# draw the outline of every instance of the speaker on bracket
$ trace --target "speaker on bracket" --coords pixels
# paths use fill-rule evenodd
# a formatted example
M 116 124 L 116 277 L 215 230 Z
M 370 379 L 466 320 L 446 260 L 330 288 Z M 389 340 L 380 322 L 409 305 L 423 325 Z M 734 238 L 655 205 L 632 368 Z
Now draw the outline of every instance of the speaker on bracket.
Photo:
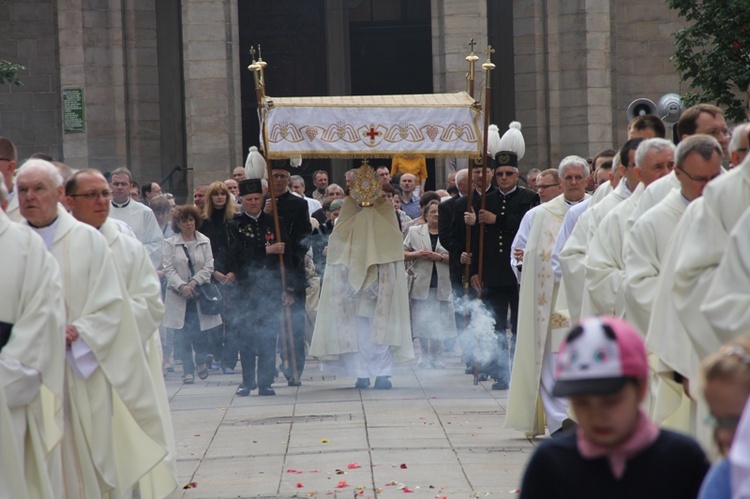
M 628 106 L 627 113 L 627 117 L 629 122 L 633 120 L 636 117 L 640 115 L 652 114 L 657 115 L 657 107 L 655 103 L 649 99 L 645 98 L 640 98 L 635 100 Z
M 662 96 L 657 103 L 657 114 L 667 125 L 673 125 L 677 123 L 684 109 L 680 95 L 673 93 L 669 93 Z

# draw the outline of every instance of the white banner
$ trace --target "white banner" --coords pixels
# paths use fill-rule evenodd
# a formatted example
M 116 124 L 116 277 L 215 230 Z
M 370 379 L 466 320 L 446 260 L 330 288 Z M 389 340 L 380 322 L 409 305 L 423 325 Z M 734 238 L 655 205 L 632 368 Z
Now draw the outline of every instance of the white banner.
M 268 141 L 268 159 L 283 159 L 298 155 L 303 157 L 344 158 L 388 157 L 401 153 L 421 154 L 428 157 L 480 158 L 482 146 L 482 115 L 475 105 L 475 101 L 465 92 L 453 94 L 432 94 L 418 95 L 276 98 L 267 97 L 268 110 L 265 122 Z

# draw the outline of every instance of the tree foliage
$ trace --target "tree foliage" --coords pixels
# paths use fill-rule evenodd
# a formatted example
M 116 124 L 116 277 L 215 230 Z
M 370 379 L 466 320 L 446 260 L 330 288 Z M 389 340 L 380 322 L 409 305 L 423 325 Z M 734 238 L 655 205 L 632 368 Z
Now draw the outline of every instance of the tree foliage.
M 747 103 L 750 90 L 750 0 L 668 0 L 668 5 L 687 21 L 688 26 L 675 33 L 676 49 L 672 58 L 683 80 L 689 83 L 691 90 L 682 97 L 686 105 L 693 105 L 700 102 L 711 102 L 725 109 L 728 118 L 739 123 L 747 119 Z
M 18 72 L 21 71 L 26 70 L 26 67 L 3 60 L 0 60 L 0 86 L 6 83 L 18 85 L 22 85 L 21 81 L 18 77 Z

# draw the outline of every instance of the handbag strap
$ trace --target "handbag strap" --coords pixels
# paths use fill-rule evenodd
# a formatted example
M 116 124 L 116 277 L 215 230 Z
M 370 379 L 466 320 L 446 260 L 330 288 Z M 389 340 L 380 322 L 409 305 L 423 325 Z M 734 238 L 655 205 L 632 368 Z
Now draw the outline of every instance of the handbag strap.
M 182 245 L 182 247 L 184 251 L 188 261 L 188 266 L 190 273 L 190 278 L 194 277 L 195 275 L 194 267 L 190 256 L 186 245 Z

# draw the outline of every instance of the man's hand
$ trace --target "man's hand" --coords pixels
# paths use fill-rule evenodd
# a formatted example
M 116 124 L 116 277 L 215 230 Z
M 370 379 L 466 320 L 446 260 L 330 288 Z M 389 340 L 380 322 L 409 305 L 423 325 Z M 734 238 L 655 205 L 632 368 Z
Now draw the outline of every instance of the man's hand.
M 522 262 L 523 260 L 524 254 L 524 250 L 519 248 L 515 248 L 517 249 L 514 249 L 513 256 L 518 262 Z
M 470 283 L 473 289 L 478 292 L 481 291 L 481 290 L 482 285 L 480 277 L 477 273 L 477 275 L 472 275 L 470 279 Z
M 460 258 L 460 263 L 464 265 L 469 264 L 471 263 L 471 259 L 472 257 L 471 253 L 463 252 L 462 251 Z
M 280 254 L 284 254 L 285 250 L 285 243 L 281 242 L 277 242 L 268 246 L 266 246 L 266 254 L 269 255 L 276 254 L 276 255 Z
M 282 291 L 282 304 L 285 306 L 290 306 L 294 304 L 295 302 L 294 297 L 290 294 L 285 291 Z
M 479 212 L 479 222 L 488 225 L 492 225 L 496 223 L 497 216 L 493 213 L 482 208 Z
M 72 325 L 68 325 L 67 324 L 65 333 L 66 337 L 66 346 L 70 346 L 70 344 L 74 341 L 78 339 L 79 335 L 79 333 L 76 327 Z
M 464 215 L 464 220 L 465 224 L 471 226 L 475 225 L 476 221 L 476 214 L 473 212 L 465 212 Z
M 268 199 L 267 199 L 264 205 L 263 211 L 267 214 L 271 214 L 272 212 L 272 202 L 270 198 Z

